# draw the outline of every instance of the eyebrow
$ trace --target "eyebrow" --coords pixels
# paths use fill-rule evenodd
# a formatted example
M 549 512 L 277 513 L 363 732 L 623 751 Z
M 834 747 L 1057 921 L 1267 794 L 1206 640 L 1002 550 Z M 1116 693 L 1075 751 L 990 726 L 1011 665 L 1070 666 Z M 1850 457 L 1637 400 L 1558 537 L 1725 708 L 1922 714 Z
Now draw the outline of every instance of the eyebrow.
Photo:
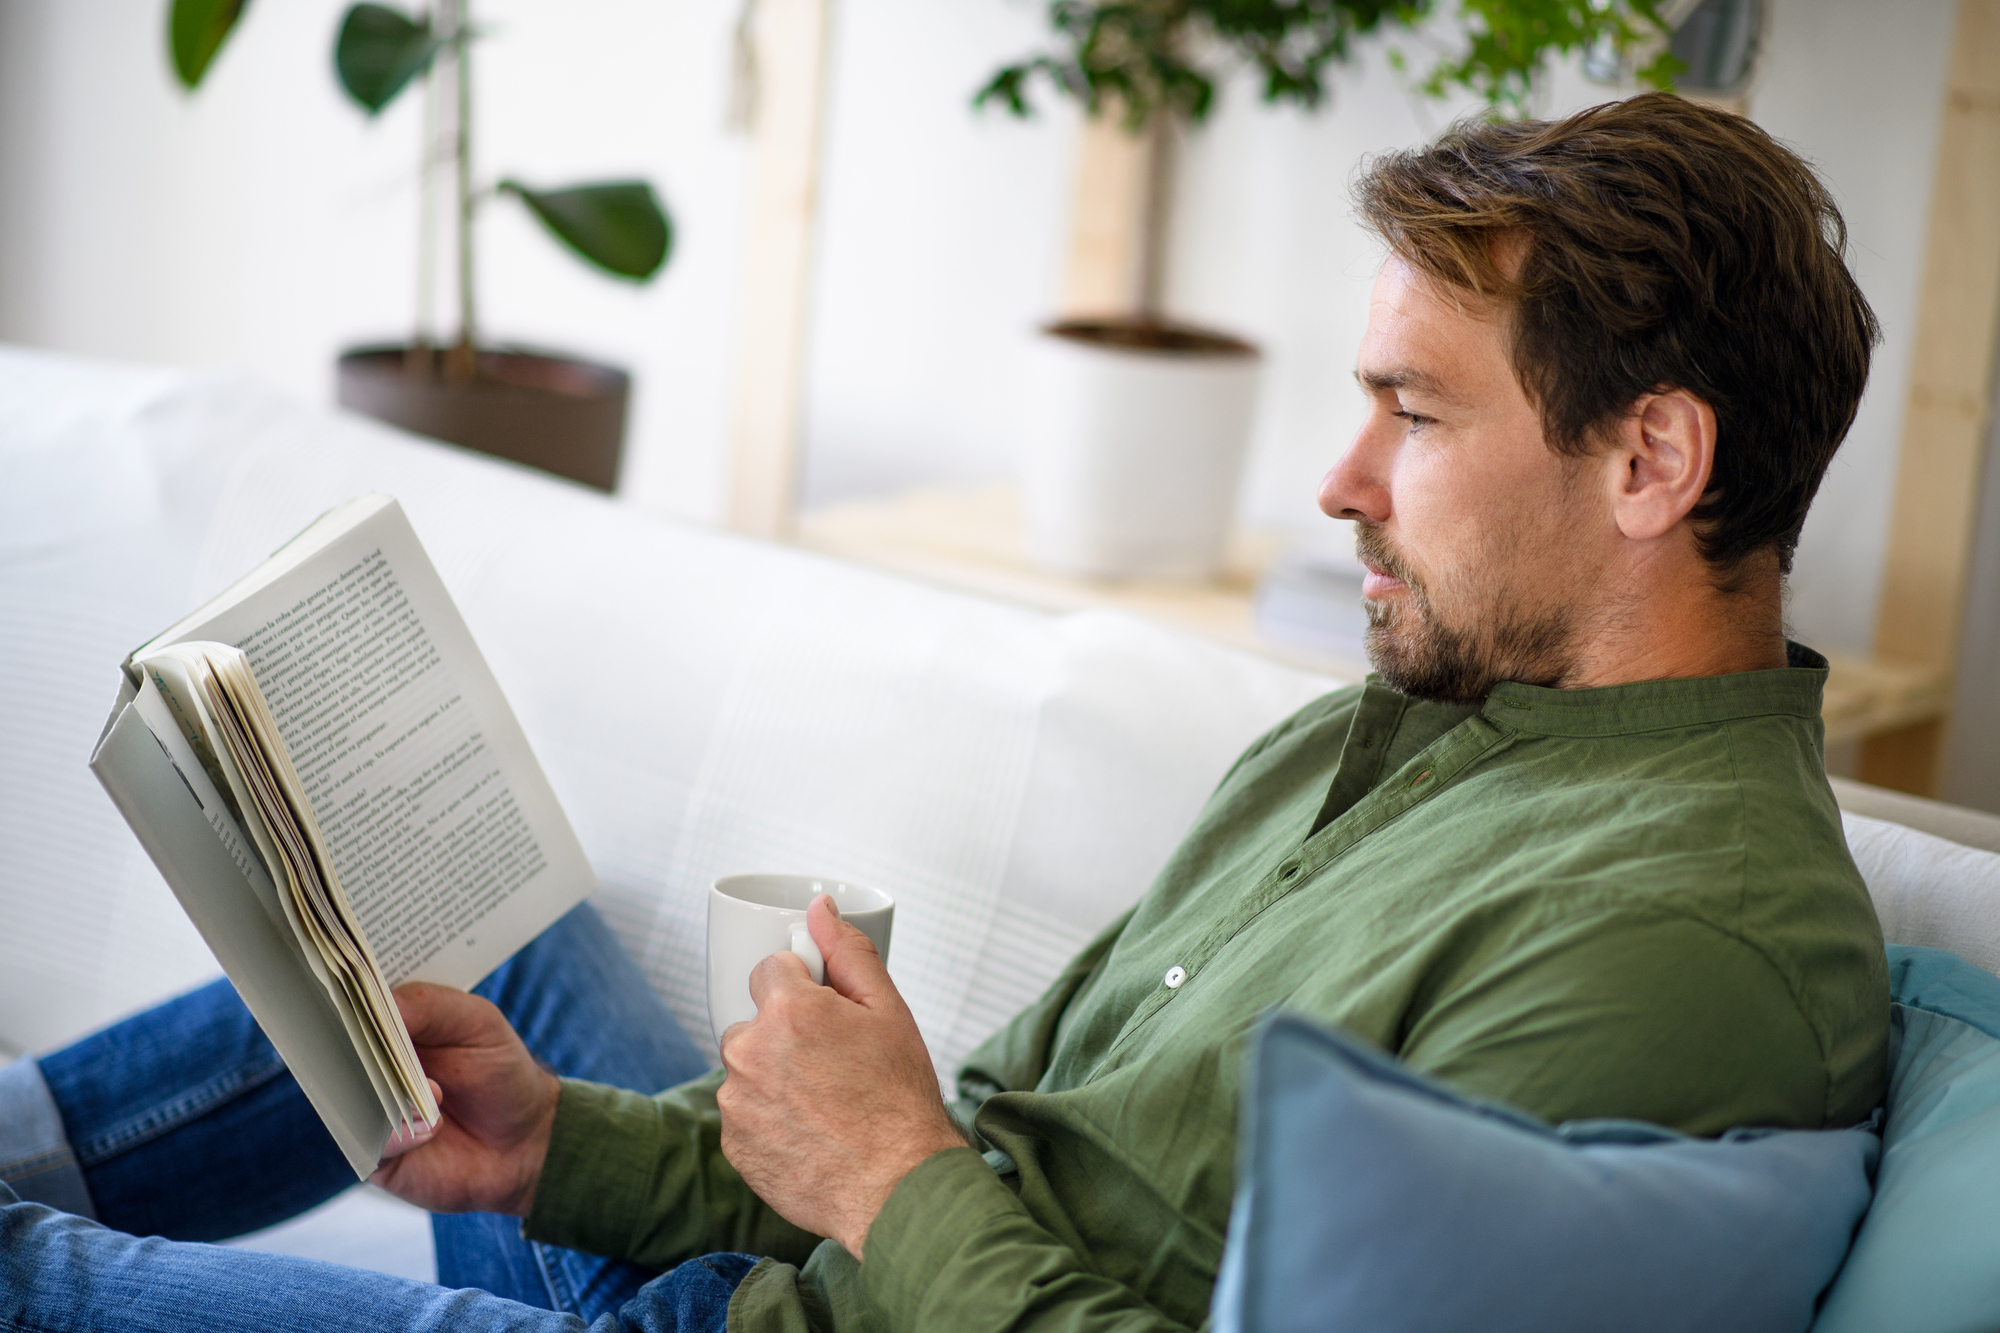
M 1447 402 L 1456 401 L 1455 396 L 1448 392 L 1437 379 L 1421 371 L 1406 366 L 1388 370 L 1365 371 L 1358 369 L 1354 372 L 1356 380 L 1363 389 L 1371 393 L 1406 389 Z

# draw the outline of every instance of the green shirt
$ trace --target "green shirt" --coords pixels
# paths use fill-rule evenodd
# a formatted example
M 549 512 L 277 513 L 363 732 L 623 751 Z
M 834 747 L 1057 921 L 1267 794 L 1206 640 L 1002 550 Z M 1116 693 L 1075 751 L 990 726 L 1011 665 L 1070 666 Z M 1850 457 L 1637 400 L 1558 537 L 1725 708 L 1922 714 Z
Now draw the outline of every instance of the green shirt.
M 1471 1094 L 1508 1101 L 1550 1120 L 1629 1116 L 1707 1135 L 1738 1125 L 1829 1127 L 1863 1120 L 1883 1095 L 1889 999 L 1881 935 L 1824 777 L 1819 706 L 1824 660 L 1795 647 L 1787 669 L 1564 692 L 1505 683 L 1480 707 L 1416 703 L 1374 682 L 1321 698 L 1263 737 L 1237 762 L 1147 896 L 1073 962 L 1047 995 L 972 1055 L 961 1076 L 962 1108 L 992 1150 L 935 1153 L 901 1182 L 868 1233 L 866 1265 L 781 1221 L 746 1189 L 719 1153 L 713 1077 L 651 1098 L 569 1082 L 526 1235 L 660 1267 L 715 1249 L 768 1255 L 732 1299 L 731 1330 L 1156 1330 L 1203 1324 L 1232 1201 L 1243 1043 L 1264 1011 L 1280 1006 L 1356 1033 Z

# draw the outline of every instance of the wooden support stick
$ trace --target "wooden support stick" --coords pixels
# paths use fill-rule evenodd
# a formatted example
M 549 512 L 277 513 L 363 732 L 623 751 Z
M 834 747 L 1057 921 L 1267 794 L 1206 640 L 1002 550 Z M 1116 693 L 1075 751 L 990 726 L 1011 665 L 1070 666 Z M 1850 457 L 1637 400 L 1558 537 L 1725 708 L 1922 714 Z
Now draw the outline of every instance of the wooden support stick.
M 792 531 L 797 500 L 804 375 L 828 33 L 831 0 L 757 0 L 753 24 L 755 63 L 753 184 L 736 333 L 733 426 L 727 505 L 728 525 L 750 535 L 779 539 Z
M 1913 359 L 1875 641 L 1878 659 L 1917 663 L 1948 672 L 1956 666 L 1982 469 L 1992 412 L 1992 380 L 2000 321 L 2000 0 L 1959 0 L 1940 134 Z M 1862 746 L 1861 779 L 1931 796 L 1938 782 L 1944 728 L 1934 722 L 1871 739 Z

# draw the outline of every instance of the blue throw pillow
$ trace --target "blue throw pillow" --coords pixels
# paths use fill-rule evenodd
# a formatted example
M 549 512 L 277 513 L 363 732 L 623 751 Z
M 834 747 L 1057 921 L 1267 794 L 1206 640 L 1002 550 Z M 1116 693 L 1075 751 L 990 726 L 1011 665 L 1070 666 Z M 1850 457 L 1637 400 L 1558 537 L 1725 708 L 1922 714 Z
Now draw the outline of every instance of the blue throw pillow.
M 1892 944 L 1889 948 L 1892 998 L 1891 1064 L 1883 1154 L 1876 1195 L 1845 1267 L 1828 1295 L 1814 1333 L 1969 1333 L 2000 1328 L 2000 979 L 1946 952 Z
M 1872 1130 L 1736 1132 L 1720 1140 L 1697 1140 L 1633 1122 L 1573 1122 L 1558 1129 L 1504 1107 L 1467 1100 L 1348 1037 L 1281 1014 L 1259 1032 L 1249 1087 L 1242 1182 L 1213 1312 L 1216 1333 L 1360 1333 L 1481 1333 L 1619 1330 L 1623 1333 L 1804 1333 L 1867 1205 L 1880 1142 Z

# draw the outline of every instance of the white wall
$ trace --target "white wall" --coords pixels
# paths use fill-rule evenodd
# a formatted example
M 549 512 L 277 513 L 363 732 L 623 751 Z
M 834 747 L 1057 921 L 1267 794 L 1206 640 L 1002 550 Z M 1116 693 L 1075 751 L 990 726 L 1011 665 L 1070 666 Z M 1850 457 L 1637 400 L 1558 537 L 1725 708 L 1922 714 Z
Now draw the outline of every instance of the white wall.
M 1000 63 L 1033 47 L 1042 35 L 1040 6 L 999 0 L 836 0 L 804 435 L 807 503 L 925 483 L 1006 476 L 1013 468 L 1013 389 L 1022 352 L 1059 286 L 1076 113 L 1065 103 L 1024 124 L 997 110 L 971 111 L 971 96 Z
M 161 0 L 0 0 L 0 337 L 107 356 L 248 367 L 315 399 L 329 396 L 329 359 L 344 342 L 400 334 L 411 316 L 413 100 L 371 125 L 343 101 L 327 68 L 338 0 L 256 5 L 199 94 L 186 100 L 171 85 L 160 43 Z M 1041 5 L 1020 0 L 837 0 L 806 417 L 808 497 L 819 500 L 928 481 L 1002 477 L 1012 470 L 1012 406 L 1021 350 L 1058 292 L 1075 116 L 1063 105 L 1026 124 L 969 110 L 969 96 L 993 67 L 1041 41 Z M 639 387 L 625 492 L 640 505 L 701 517 L 717 514 L 745 147 L 721 127 L 736 0 L 476 1 L 493 35 L 478 53 L 481 168 L 547 182 L 632 171 L 652 177 L 677 216 L 678 248 L 662 280 L 638 290 L 585 273 L 504 201 L 482 229 L 487 326 L 496 335 L 592 352 L 633 366 Z M 1369 45 L 1319 117 L 1259 106 L 1254 87 L 1234 80 L 1183 156 L 1168 295 L 1179 313 L 1244 331 L 1265 345 L 1270 368 L 1243 510 L 1254 523 L 1310 532 L 1314 483 L 1352 431 L 1360 406 L 1349 377 L 1376 251 L 1347 215 L 1347 184 L 1366 154 L 1422 141 L 1458 110 L 1412 98 Z M 1848 214 L 1856 270 L 1887 335 L 1859 421 L 1828 478 L 1800 554 L 1791 616 L 1805 639 L 1865 652 L 1873 625 L 1952 0 L 1773 0 L 1771 51 L 1751 108 L 1761 122 L 1820 166 Z M 1543 95 L 1547 114 L 1602 100 L 1607 91 L 1564 73 Z
M 314 400 L 330 400 L 332 356 L 351 342 L 406 337 L 413 318 L 419 104 L 410 94 L 372 123 L 337 89 L 329 61 L 341 0 L 298 0 L 254 5 L 194 96 L 181 95 L 164 56 L 162 0 L 0 0 L 0 338 L 93 355 L 249 369 Z M 641 289 L 590 273 L 547 240 L 511 199 L 490 206 L 480 232 L 484 326 L 494 336 L 600 355 L 632 366 L 637 382 L 626 491 L 644 504 L 699 515 L 714 510 L 744 144 L 723 131 L 734 0 L 658 5 L 639 0 L 475 0 L 475 15 L 491 35 L 475 52 L 476 156 L 483 177 L 511 174 L 545 185 L 605 176 L 649 176 L 676 218 L 676 248 L 665 274 Z

